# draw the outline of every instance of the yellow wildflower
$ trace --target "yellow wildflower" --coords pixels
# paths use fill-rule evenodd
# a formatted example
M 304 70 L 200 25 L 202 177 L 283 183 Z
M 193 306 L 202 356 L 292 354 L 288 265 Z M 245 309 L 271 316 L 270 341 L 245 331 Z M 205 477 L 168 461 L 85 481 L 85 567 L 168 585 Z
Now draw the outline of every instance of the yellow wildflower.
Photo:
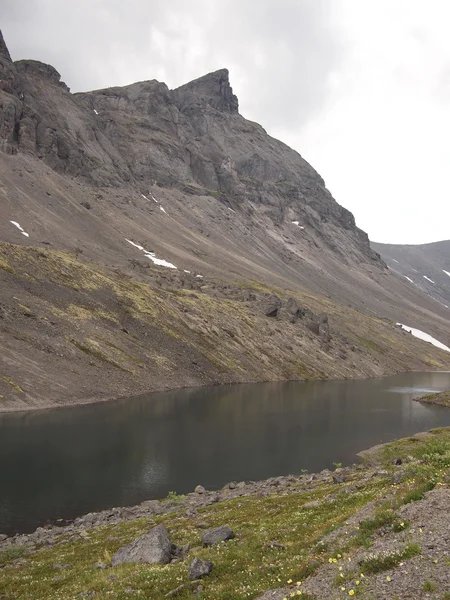
M 341 559 L 339 558 L 341 558 L 341 554 L 337 554 L 337 558 Z
M 391 580 L 391 579 L 388 575 L 386 578 L 386 581 L 390 582 Z
M 346 589 L 343 585 L 341 588 L 341 591 L 345 591 Z
M 356 593 L 355 592 L 352 588 L 350 591 L 349 589 L 349 595 L 352 596 Z
M 289 584 L 291 584 L 293 581 L 294 580 L 290 579 L 286 582 Z
M 302 582 L 301 581 L 297 581 L 296 584 L 297 586 L 301 586 L 302 584 Z
M 356 585 L 360 585 L 360 581 L 358 580 L 356 580 L 355 583 Z

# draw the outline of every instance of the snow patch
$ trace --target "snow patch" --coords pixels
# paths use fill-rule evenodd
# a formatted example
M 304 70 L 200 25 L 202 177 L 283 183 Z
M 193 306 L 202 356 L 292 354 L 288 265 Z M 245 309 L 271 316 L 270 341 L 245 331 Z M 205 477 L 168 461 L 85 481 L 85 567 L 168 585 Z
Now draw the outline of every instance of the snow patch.
M 167 214 L 164 208 L 160 205 L 159 207 L 161 211 L 165 213 L 166 214 Z
M 444 270 L 443 271 L 444 273 L 450 277 L 450 272 L 448 272 Z
M 158 201 L 150 191 L 149 193 L 150 197 L 154 200 L 155 203 L 158 203 Z
M 293 224 L 299 227 L 300 229 L 304 229 L 304 226 L 301 226 L 299 223 L 299 221 L 292 221 L 292 225 Z
M 404 276 L 408 281 L 414 284 L 413 280 L 408 277 L 409 276 Z
M 393 261 L 394 262 L 398 264 L 399 264 L 399 261 L 395 259 L 392 259 Z
M 424 275 L 423 277 L 427 280 L 433 284 L 435 284 L 435 282 L 426 276 Z
M 413 336 L 423 340 L 424 341 L 428 342 L 441 349 L 450 352 L 450 348 L 446 346 L 434 338 L 430 335 L 417 329 L 409 327 L 400 323 L 397 323 L 402 329 L 412 334 Z
M 203 278 L 203 276 L 199 274 L 198 275 L 197 273 L 196 278 Z
M 29 234 L 26 232 L 24 230 L 19 223 L 14 221 L 10 221 L 11 225 L 12 224 L 20 230 L 21 234 L 25 236 L 25 237 L 29 237 Z
M 93 109 L 95 114 L 98 115 L 99 114 L 97 110 L 95 109 Z
M 230 207 L 226 207 L 229 208 L 227 209 L 233 212 L 234 214 L 235 212 L 235 210 Z
M 144 247 L 137 244 L 125 238 L 128 243 L 129 243 L 138 249 L 144 252 L 144 255 L 151 260 L 154 264 L 168 268 L 177 269 L 177 267 L 171 263 L 163 259 L 157 258 L 154 252 L 151 252 L 144 249 Z
M 148 201 L 150 200 L 143 194 L 141 194 L 142 197 Z
M 191 271 L 184 269 L 184 272 L 190 274 L 191 272 Z

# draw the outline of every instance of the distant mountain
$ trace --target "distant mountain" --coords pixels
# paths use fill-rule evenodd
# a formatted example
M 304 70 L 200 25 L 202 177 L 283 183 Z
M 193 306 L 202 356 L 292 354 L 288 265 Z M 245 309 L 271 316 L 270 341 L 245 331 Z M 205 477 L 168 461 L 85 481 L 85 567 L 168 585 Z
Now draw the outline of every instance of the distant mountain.
M 379 253 L 391 270 L 402 276 L 412 285 L 416 286 L 447 306 L 450 306 L 450 240 L 420 245 L 404 245 L 384 244 L 372 242 L 371 245 L 374 250 Z

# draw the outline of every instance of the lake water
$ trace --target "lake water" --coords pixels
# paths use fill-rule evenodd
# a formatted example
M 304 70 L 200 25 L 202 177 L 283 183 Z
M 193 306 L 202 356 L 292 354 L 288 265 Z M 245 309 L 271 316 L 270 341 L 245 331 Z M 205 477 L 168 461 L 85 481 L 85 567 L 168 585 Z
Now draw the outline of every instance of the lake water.
M 286 474 L 299 474 L 303 468 L 313 472 L 332 466 L 333 462 L 351 463 L 357 461 L 356 452 L 377 444 L 439 426 L 450 426 L 450 409 L 412 403 L 413 397 L 429 392 L 450 389 L 450 373 L 408 373 L 376 380 L 268 383 L 187 389 L 100 404 L 28 413 L 0 414 L 0 533 L 29 532 L 49 520 L 72 517 L 109 507 L 136 504 L 144 500 L 165 497 L 171 490 L 181 493 L 191 492 L 198 483 L 215 490 L 230 481 L 255 480 Z

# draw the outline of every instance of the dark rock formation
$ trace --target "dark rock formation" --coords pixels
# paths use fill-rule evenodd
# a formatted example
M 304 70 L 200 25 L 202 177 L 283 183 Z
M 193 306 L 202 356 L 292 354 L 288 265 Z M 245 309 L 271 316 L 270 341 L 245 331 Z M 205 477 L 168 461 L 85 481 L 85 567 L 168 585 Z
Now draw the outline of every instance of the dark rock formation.
M 204 533 L 202 537 L 202 541 L 203 545 L 207 546 L 211 546 L 221 542 L 232 539 L 236 536 L 233 531 L 230 527 L 226 526 L 222 526 L 210 530 Z
M 198 558 L 195 558 L 189 567 L 188 575 L 190 580 L 195 580 L 200 579 L 210 574 L 213 568 L 213 563 L 209 561 L 205 561 Z
M 171 559 L 171 543 L 167 531 L 163 525 L 159 525 L 146 534 L 142 536 L 126 546 L 119 549 L 112 558 L 112 566 L 126 563 L 168 564 Z

